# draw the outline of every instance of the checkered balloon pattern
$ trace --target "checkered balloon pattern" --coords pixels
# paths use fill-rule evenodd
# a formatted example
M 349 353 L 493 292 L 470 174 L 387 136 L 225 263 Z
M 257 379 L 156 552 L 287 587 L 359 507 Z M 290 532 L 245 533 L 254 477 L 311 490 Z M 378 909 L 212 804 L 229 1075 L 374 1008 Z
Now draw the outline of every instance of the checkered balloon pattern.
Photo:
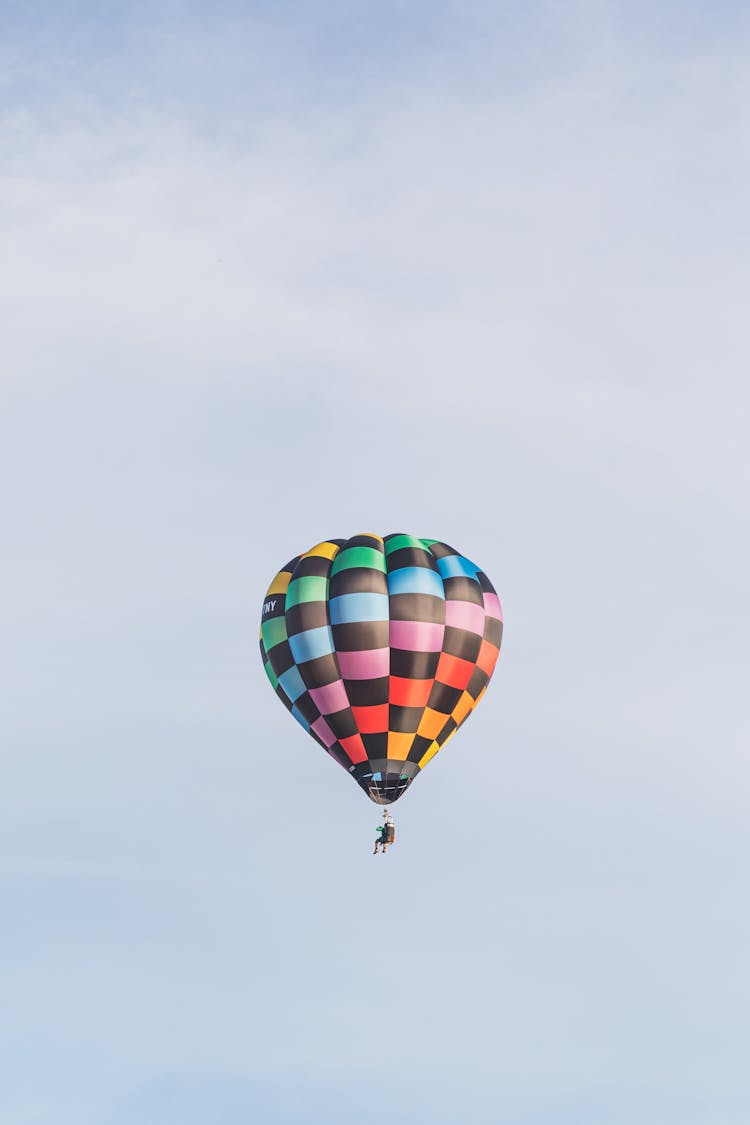
M 274 578 L 264 598 L 259 645 L 266 673 L 279 698 L 310 735 L 352 776 L 376 804 L 394 803 L 470 714 L 484 694 L 498 658 L 502 634 L 502 615 L 499 600 L 487 576 L 473 563 L 443 542 L 400 534 L 387 535 L 361 534 L 349 539 L 329 539 L 290 561 Z

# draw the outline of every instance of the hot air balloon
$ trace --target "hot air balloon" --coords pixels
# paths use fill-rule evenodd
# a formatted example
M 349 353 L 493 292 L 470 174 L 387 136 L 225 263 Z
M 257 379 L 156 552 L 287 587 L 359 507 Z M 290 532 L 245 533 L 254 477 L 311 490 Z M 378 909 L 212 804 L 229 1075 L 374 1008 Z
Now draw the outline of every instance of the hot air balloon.
M 471 713 L 484 694 L 498 657 L 503 630 L 500 603 L 490 580 L 474 563 L 443 542 L 400 534 L 361 534 L 348 539 L 327 539 L 292 560 L 273 578 L 263 601 L 259 647 L 268 679 L 282 702 L 309 734 L 349 773 L 376 804 L 394 803 Z

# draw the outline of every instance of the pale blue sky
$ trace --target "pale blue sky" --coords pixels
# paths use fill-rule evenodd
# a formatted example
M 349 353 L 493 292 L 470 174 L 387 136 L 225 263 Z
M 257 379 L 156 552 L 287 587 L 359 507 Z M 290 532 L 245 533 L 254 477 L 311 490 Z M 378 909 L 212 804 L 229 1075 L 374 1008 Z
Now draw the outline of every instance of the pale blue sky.
M 4 610 L 0 878 L 0 1125 L 352 1125 L 471 1122 L 496 1125 L 746 1125 L 750 1118 L 747 691 L 748 291 L 750 268 L 750 26 L 741 5 L 307 4 L 4 5 L 0 20 L 0 316 L 3 327 L 1 483 Z M 495 581 L 506 613 L 506 638 L 496 677 L 479 711 L 395 808 L 400 844 L 384 861 L 369 855 L 378 811 L 285 713 L 264 679 L 256 648 L 261 597 L 277 567 L 321 537 L 365 530 L 443 537 L 477 560 Z

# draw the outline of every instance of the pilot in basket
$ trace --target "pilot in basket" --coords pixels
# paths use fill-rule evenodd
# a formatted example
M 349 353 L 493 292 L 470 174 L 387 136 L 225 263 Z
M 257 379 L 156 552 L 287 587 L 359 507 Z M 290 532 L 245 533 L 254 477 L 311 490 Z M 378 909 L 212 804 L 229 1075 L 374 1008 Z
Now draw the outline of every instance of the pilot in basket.
M 382 846 L 382 853 L 385 854 L 387 846 L 395 843 L 395 827 L 393 819 L 388 809 L 384 809 L 383 816 L 385 822 L 377 827 L 377 832 L 373 854 L 377 854 Z

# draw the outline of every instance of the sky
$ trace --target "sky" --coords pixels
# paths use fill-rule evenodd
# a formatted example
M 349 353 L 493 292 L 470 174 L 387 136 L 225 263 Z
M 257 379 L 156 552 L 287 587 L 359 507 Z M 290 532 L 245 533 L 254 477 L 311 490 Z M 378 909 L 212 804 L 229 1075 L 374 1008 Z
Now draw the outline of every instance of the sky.
M 0 1125 L 376 1125 L 450 1125 L 748 1125 L 750 779 L 747 696 L 750 211 L 750 15 L 739 3 L 226 3 L 161 3 L 4 3 L 0 15 L 0 480 L 3 607 L 0 820 Z M 283 563 L 322 538 L 403 531 L 452 543 L 486 570 L 504 603 L 505 633 L 498 670 L 479 709 L 394 808 L 399 842 L 384 859 L 370 854 L 379 811 L 278 705 L 261 668 L 256 639 L 264 589 Z

